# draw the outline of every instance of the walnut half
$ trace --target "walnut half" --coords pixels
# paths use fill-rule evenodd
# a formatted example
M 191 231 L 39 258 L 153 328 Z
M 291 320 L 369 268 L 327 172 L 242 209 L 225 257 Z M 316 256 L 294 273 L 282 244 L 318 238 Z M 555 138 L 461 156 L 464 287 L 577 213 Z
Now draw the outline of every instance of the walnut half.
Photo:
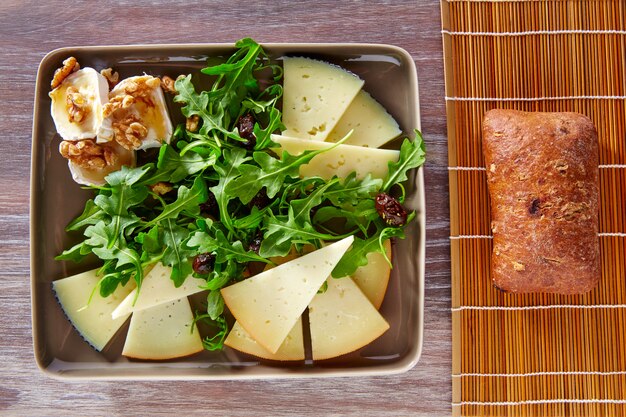
M 70 74 L 79 70 L 80 66 L 78 62 L 75 57 L 70 57 L 63 61 L 63 66 L 55 71 L 53 78 L 51 82 L 51 88 L 54 89 L 61 85 L 62 83 Z
M 117 163 L 118 159 L 117 155 L 109 144 L 98 144 L 92 139 L 77 141 L 62 141 L 59 147 L 59 151 L 62 156 L 78 166 L 88 169 L 95 170 L 99 170 Z
M 75 123 L 79 123 L 83 121 L 89 110 L 88 104 L 86 99 L 76 88 L 72 87 L 68 87 L 66 91 L 66 106 L 68 114 L 69 121 Z

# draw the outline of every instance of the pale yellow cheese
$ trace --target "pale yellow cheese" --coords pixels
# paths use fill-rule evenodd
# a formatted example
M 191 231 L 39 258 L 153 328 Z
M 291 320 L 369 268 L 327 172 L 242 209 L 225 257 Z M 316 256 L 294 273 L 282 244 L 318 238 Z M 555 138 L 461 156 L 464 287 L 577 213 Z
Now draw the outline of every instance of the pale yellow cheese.
M 334 175 L 343 178 L 355 170 L 358 179 L 362 179 L 369 173 L 372 177 L 384 179 L 388 172 L 388 162 L 396 162 L 399 158 L 399 151 L 340 144 L 330 150 L 315 156 L 307 165 L 302 165 L 299 172 L 302 177 L 320 176 L 325 179 L 330 179 Z M 293 155 L 298 155 L 307 150 L 318 150 L 333 146 L 331 143 L 306 140 L 277 135 L 272 135 L 272 140 L 282 147 L 276 151 L 281 154 L 283 149 Z
M 236 321 L 224 342 L 225 345 L 242 352 L 266 359 L 281 361 L 289 361 L 304 360 L 305 356 L 303 337 L 302 320 L 298 319 L 275 354 L 271 353 L 265 349 L 251 337 L 241 325 Z
M 336 279 L 329 277 L 327 290 L 315 296 L 309 305 L 309 319 L 311 335 L 312 355 L 313 360 L 321 360 L 331 358 L 352 352 L 370 343 L 379 337 L 389 328 L 388 324 L 351 278 L 347 277 Z
M 101 297 L 97 289 L 89 303 L 89 299 L 100 278 L 96 276 L 97 268 L 86 272 L 52 282 L 52 286 L 58 300 L 67 317 L 82 337 L 98 351 L 102 350 L 125 322 L 129 314 L 122 315 L 115 319 L 111 319 L 111 313 L 136 286 L 132 279 L 123 287 L 119 286 L 111 295 L 105 298 Z
M 345 136 L 352 130 L 353 134 L 343 143 L 345 144 L 378 148 L 398 136 L 402 133 L 397 123 L 381 104 L 374 99 L 366 92 L 362 90 L 357 95 L 327 138 L 326 141 L 331 142 L 337 142 Z
M 288 136 L 323 141 L 333 129 L 343 114 L 362 87 L 363 80 L 339 67 L 324 62 L 306 58 L 294 58 L 286 57 L 284 63 L 283 124 L 287 128 L 283 133 Z
M 384 299 L 388 284 L 391 271 L 391 268 L 384 256 L 379 252 L 372 252 L 367 255 L 367 264 L 358 268 L 351 277 L 371 303 L 378 309 L 379 309 Z M 391 260 L 391 245 L 390 240 L 385 240 L 384 245 L 387 257 Z
M 134 312 L 131 319 L 130 326 L 122 354 L 126 356 L 140 359 L 161 360 L 187 356 L 203 350 L 202 342 L 198 331 L 193 322 L 193 314 L 188 300 L 186 297 L 146 309 Z
M 204 290 L 201 286 L 205 285 L 206 281 L 192 276 L 188 276 L 180 287 L 175 287 L 174 282 L 170 279 L 171 271 L 171 267 L 165 266 L 159 261 L 148 274 L 144 278 L 136 302 L 135 300 L 137 289 L 133 290 L 112 313 L 112 317 L 115 318 L 134 312 L 139 311 L 168 302 L 192 295 Z
M 353 242 L 353 237 L 351 236 L 337 242 L 230 286 L 222 289 L 221 293 L 227 306 L 236 319 L 249 335 L 271 353 L 276 353 L 302 313 L 336 265 Z

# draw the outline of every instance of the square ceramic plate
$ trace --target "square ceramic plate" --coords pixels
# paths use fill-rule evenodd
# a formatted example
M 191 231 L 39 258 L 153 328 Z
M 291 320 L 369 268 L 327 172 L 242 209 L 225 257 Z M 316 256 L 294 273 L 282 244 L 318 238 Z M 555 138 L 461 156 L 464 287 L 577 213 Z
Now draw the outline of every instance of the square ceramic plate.
M 31 184 L 31 281 L 34 350 L 37 363 L 43 371 L 54 377 L 98 379 L 233 379 L 338 376 L 357 376 L 405 372 L 416 364 L 421 353 L 423 328 L 425 227 L 423 174 L 421 169 L 411 175 L 407 187 L 407 205 L 418 212 L 417 219 L 407 228 L 407 238 L 396 243 L 393 256 L 394 267 L 381 313 L 390 324 L 390 329 L 376 341 L 354 353 L 330 360 L 313 362 L 309 360 L 295 363 L 278 363 L 263 361 L 227 348 L 220 352 L 204 352 L 182 359 L 170 361 L 136 361 L 120 356 L 128 322 L 101 354 L 84 342 L 65 317 L 51 290 L 52 281 L 86 270 L 94 266 L 55 261 L 54 256 L 77 241 L 79 235 L 70 235 L 63 230 L 70 220 L 81 213 L 85 201 L 92 195 L 91 191 L 82 189 L 72 181 L 65 161 L 58 153 L 59 138 L 50 115 L 49 83 L 56 68 L 69 56 L 75 56 L 82 65 L 98 69 L 113 67 L 122 78 L 143 73 L 175 76 L 179 74 L 196 73 L 205 66 L 207 57 L 227 57 L 234 51 L 233 45 L 215 44 L 186 45 L 114 46 L 66 48 L 53 51 L 42 60 L 38 71 L 34 112 Z M 395 117 L 403 131 L 412 136 L 413 129 L 420 128 L 417 76 L 414 62 L 407 52 L 394 46 L 366 44 L 264 44 L 266 51 L 279 62 L 283 56 L 307 56 L 337 64 L 353 72 L 365 80 L 364 88 Z

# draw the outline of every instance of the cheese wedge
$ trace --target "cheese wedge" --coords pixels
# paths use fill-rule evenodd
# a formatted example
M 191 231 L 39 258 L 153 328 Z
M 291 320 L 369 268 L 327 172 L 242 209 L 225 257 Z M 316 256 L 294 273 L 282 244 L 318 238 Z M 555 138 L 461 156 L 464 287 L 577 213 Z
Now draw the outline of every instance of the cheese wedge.
M 399 158 L 399 151 L 395 150 L 378 149 L 342 144 L 333 149 L 316 156 L 307 164 L 301 166 L 300 173 L 301 177 L 319 176 L 325 179 L 330 179 L 335 175 L 343 178 L 355 170 L 358 179 L 362 179 L 369 173 L 372 177 L 384 179 L 388 172 L 388 162 L 396 162 Z M 272 135 L 272 140 L 281 146 L 281 150 L 274 150 L 280 155 L 283 149 L 293 155 L 298 155 L 307 150 L 318 150 L 333 146 L 331 143 L 306 140 L 277 135 Z
M 171 268 L 163 265 L 159 261 L 149 273 L 145 276 L 139 291 L 139 295 L 134 305 L 137 289 L 133 290 L 112 313 L 113 319 L 162 304 L 195 294 L 204 290 L 201 286 L 205 285 L 207 281 L 191 276 L 187 277 L 182 285 L 178 289 L 170 278 L 171 272 Z
M 302 322 L 299 318 L 295 325 L 289 333 L 283 343 L 275 354 L 269 352 L 255 341 L 237 321 L 234 325 L 223 344 L 237 350 L 266 359 L 282 361 L 300 360 L 304 360 L 304 345 L 302 329 Z M 283 257 L 275 257 L 269 259 L 277 265 L 280 265 L 302 256 L 293 247 L 289 254 Z M 311 245 L 305 245 L 303 249 L 303 254 L 312 252 L 316 248 Z M 273 265 L 267 264 L 264 270 L 273 269 Z
M 275 354 L 271 353 L 254 340 L 238 322 L 236 321 L 224 342 L 225 345 L 245 353 L 266 359 L 280 361 L 290 361 L 305 360 L 305 355 L 303 337 L 302 320 L 298 319 Z
M 287 136 L 324 141 L 328 134 L 332 131 L 344 112 L 360 90 L 363 84 L 363 80 L 339 67 L 324 62 L 306 58 L 294 58 L 286 57 L 284 61 L 283 123 L 287 129 L 283 132 Z
M 302 313 L 336 265 L 353 242 L 353 236 L 344 239 L 296 259 L 220 290 L 225 303 L 241 326 L 247 331 L 249 335 L 271 353 L 276 353 Z
M 402 133 L 398 124 L 382 105 L 375 100 L 366 92 L 362 90 L 357 95 L 343 115 L 335 127 L 325 140 L 329 142 L 337 142 L 353 129 L 353 133 L 343 144 L 363 146 L 377 148 L 400 135 Z
M 309 319 L 311 335 L 312 355 L 313 360 L 321 360 L 331 358 L 352 352 L 370 343 L 381 335 L 389 328 L 388 324 L 350 277 L 335 279 L 331 277 L 327 280 L 328 286 L 326 291 L 315 296 L 309 305 Z
M 391 271 L 391 268 L 382 254 L 378 252 L 372 252 L 367 255 L 368 264 L 359 267 L 351 277 L 367 298 L 372 303 L 376 309 L 379 309 L 385 296 Z M 387 257 L 391 260 L 392 253 L 390 240 L 385 240 L 384 245 Z
M 187 356 L 203 350 L 202 342 L 198 331 L 193 324 L 193 314 L 187 297 L 146 309 L 134 312 L 131 319 L 130 326 L 122 354 L 128 357 L 153 360 L 161 360 Z M 193 333 L 190 329 L 194 326 Z
M 115 319 L 111 319 L 111 313 L 135 286 L 134 281 L 130 279 L 124 287 L 119 287 L 109 296 L 103 299 L 96 290 L 90 303 L 88 303 L 93 290 L 99 282 L 99 277 L 96 276 L 97 268 L 77 275 L 55 281 L 52 284 L 56 297 L 67 317 L 84 340 L 97 350 L 101 351 L 124 323 L 129 314 L 122 315 Z

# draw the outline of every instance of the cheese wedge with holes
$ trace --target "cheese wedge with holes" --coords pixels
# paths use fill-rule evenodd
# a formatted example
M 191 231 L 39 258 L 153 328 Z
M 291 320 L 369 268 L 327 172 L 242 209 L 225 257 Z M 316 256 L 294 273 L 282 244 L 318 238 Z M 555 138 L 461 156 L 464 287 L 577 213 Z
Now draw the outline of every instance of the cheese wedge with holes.
M 101 351 L 124 323 L 130 314 L 124 314 L 115 319 L 111 319 L 111 313 L 133 289 L 136 284 L 130 279 L 124 288 L 120 286 L 109 296 L 103 299 L 96 290 L 90 303 L 89 299 L 100 278 L 96 276 L 97 268 L 77 275 L 55 281 L 52 284 L 55 295 L 66 316 L 84 340 L 97 350 Z
M 391 268 L 384 256 L 378 252 L 372 252 L 367 255 L 367 264 L 358 268 L 351 277 L 367 298 L 372 303 L 376 309 L 380 308 L 385 296 L 391 272 Z M 390 240 L 386 240 L 383 244 L 387 257 L 391 260 L 392 253 Z
M 399 161 L 399 151 L 340 144 L 330 150 L 316 156 L 307 164 L 300 167 L 300 173 L 301 177 L 319 176 L 325 179 L 330 179 L 334 175 L 344 178 L 354 170 L 357 174 L 357 178 L 362 179 L 369 173 L 372 177 L 384 179 L 388 172 L 388 163 Z M 298 155 L 307 150 L 320 150 L 334 145 L 327 142 L 319 142 L 276 135 L 272 135 L 272 140 L 282 147 L 274 150 L 280 155 L 283 149 L 293 155 Z
M 295 324 L 282 343 L 276 353 L 271 353 L 254 340 L 238 322 L 236 321 L 224 342 L 225 345 L 245 353 L 266 359 L 280 361 L 291 361 L 304 360 L 305 358 L 302 323 L 302 319 L 298 319 Z
M 203 347 L 199 333 L 193 322 L 193 314 L 188 300 L 186 297 L 139 311 L 134 312 L 131 319 L 130 326 L 122 353 L 124 356 L 141 359 L 160 360 L 176 358 L 190 355 L 202 351 Z
M 324 141 L 363 86 L 363 80 L 341 68 L 324 62 L 306 58 L 296 57 L 286 57 L 284 63 L 283 124 L 287 128 L 283 133 L 288 136 Z
M 305 356 L 304 349 L 302 322 L 299 318 L 295 325 L 289 333 L 283 343 L 275 354 L 269 352 L 254 340 L 238 322 L 235 322 L 232 328 L 224 342 L 224 344 L 239 351 L 266 359 L 282 361 L 287 361 L 304 360 Z M 305 254 L 311 252 L 316 249 L 311 245 L 305 245 L 301 255 L 293 247 L 289 254 L 283 257 L 277 257 L 269 259 L 277 265 L 281 265 Z M 267 264 L 264 270 L 273 269 L 273 265 Z
M 389 328 L 388 324 L 351 278 L 347 277 L 336 279 L 331 277 L 327 279 L 328 286 L 326 292 L 315 295 L 309 306 L 309 319 L 311 336 L 312 356 L 313 360 L 321 360 L 331 358 L 352 352 L 370 343 L 379 337 Z
M 133 290 L 112 313 L 113 319 L 132 313 L 195 294 L 204 290 L 205 280 L 189 276 L 185 280 L 183 284 L 177 288 L 170 278 L 171 268 L 163 265 L 159 262 L 153 268 L 144 278 L 135 303 L 137 289 Z
M 276 353 L 299 318 L 333 269 L 353 242 L 353 237 L 351 236 L 337 242 L 230 286 L 222 289 L 221 293 L 228 308 L 239 323 L 253 339 L 271 353 Z
M 398 124 L 382 105 L 375 100 L 366 92 L 362 90 L 357 95 L 334 128 L 325 140 L 329 142 L 337 142 L 353 129 L 353 134 L 344 142 L 344 144 L 377 148 L 381 146 L 400 135 L 402 133 Z

